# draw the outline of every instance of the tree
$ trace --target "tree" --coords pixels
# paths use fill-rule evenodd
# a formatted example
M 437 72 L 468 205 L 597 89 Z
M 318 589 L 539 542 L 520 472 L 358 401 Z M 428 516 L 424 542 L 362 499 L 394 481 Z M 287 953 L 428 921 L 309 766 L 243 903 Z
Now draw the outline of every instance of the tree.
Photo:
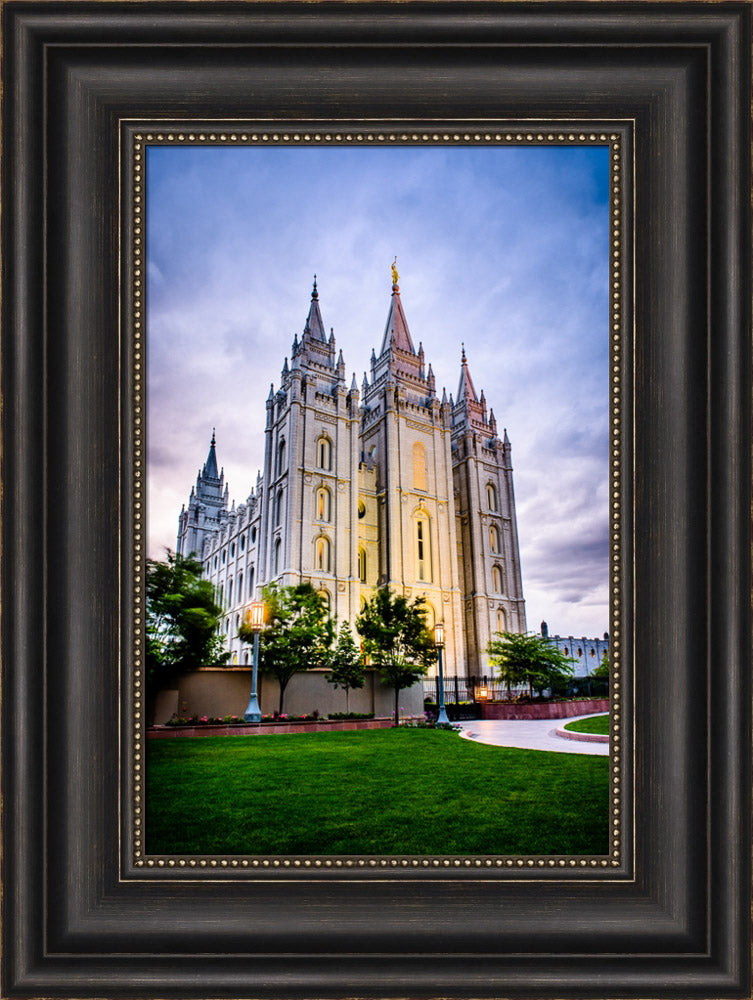
M 330 654 L 329 663 L 331 672 L 326 675 L 326 680 L 337 688 L 341 687 L 345 690 L 346 698 L 346 712 L 349 712 L 349 690 L 363 688 L 365 680 L 365 668 L 361 654 L 353 638 L 349 625 L 343 621 L 338 634 L 337 641 Z
M 165 561 L 147 560 L 146 591 L 147 595 L 146 642 L 147 690 L 152 693 L 160 688 L 176 672 L 182 673 L 194 670 L 201 666 L 214 666 L 224 664 L 230 656 L 217 632 L 222 609 L 216 600 L 212 583 L 203 578 L 201 563 L 196 559 L 176 554 L 168 549 Z
M 387 587 L 377 591 L 366 603 L 356 622 L 357 628 L 364 641 L 364 650 L 372 659 L 379 669 L 382 683 L 395 689 L 395 725 L 399 725 L 399 692 L 415 683 L 426 674 L 429 665 L 437 659 L 437 651 L 431 633 L 427 630 L 423 598 L 417 598 L 411 603 L 402 595 L 393 595 Z
M 266 608 L 265 617 L 267 626 L 260 636 L 259 653 L 259 668 L 262 673 L 276 677 L 279 685 L 279 713 L 282 714 L 285 689 L 295 673 L 325 664 L 334 634 L 334 627 L 321 597 L 311 585 L 282 586 L 272 583 L 262 588 L 262 598 Z M 253 631 L 248 623 L 242 623 L 238 630 L 239 637 L 246 642 L 253 641 Z
M 534 688 L 540 693 L 547 688 L 562 682 L 572 675 L 574 668 L 572 659 L 568 657 L 546 639 L 534 634 L 522 634 L 507 632 L 501 632 L 499 639 L 492 640 L 487 648 L 492 664 L 499 667 L 499 676 L 508 686 L 526 684 L 529 690 L 529 695 L 532 699 Z
M 593 670 L 591 676 L 594 678 L 609 678 L 609 654 L 607 649 L 604 652 L 599 666 Z

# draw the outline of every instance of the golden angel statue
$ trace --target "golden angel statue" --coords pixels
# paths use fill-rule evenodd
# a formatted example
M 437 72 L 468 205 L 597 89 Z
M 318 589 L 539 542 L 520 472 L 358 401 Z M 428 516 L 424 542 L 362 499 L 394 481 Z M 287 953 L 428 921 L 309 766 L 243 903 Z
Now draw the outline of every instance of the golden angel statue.
M 397 257 L 396 259 L 396 255 L 394 261 L 391 266 L 392 280 L 393 286 L 398 284 L 399 275 L 397 270 L 396 263 Z

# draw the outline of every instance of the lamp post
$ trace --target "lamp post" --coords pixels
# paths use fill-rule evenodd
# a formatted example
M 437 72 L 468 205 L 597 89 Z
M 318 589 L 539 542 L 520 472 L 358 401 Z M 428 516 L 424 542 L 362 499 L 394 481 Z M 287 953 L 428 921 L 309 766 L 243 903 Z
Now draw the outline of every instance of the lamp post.
M 436 623 L 434 627 L 434 643 L 438 650 L 438 711 L 437 724 L 445 724 L 449 725 L 449 720 L 446 712 L 444 698 L 443 665 L 444 627 L 444 623 Z
M 263 602 L 258 601 L 251 604 L 248 619 L 249 624 L 254 633 L 253 648 L 252 685 L 249 703 L 243 718 L 247 722 L 260 722 L 262 717 L 257 695 L 258 660 L 259 654 L 259 634 L 264 622 L 265 608 Z

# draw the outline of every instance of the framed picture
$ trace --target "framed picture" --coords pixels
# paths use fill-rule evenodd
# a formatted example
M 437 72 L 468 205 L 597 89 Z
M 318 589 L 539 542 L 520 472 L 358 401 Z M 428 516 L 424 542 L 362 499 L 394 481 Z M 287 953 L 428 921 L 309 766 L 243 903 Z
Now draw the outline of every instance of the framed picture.
M 750 229 L 749 225 L 750 5 L 734 3 L 612 6 L 605 4 L 17 4 L 5 4 L 4 15 L 3 568 L 3 996 L 440 997 L 750 997 Z M 612 720 L 607 845 L 596 853 L 530 851 L 274 852 L 151 851 L 148 834 L 145 611 L 149 421 L 155 421 L 146 290 L 157 263 L 147 201 L 150 156 L 217 149 L 423 151 L 602 149 L 608 162 L 609 593 Z M 390 295 L 400 294 L 396 263 Z

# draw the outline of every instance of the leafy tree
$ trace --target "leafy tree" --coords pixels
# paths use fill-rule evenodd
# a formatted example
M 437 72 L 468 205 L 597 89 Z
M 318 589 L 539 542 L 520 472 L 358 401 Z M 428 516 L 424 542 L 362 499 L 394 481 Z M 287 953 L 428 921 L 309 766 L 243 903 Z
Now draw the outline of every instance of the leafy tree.
M 492 663 L 499 667 L 499 675 L 508 686 L 526 684 L 532 699 L 534 689 L 539 692 L 563 682 L 573 674 L 573 660 L 565 655 L 545 638 L 532 634 L 521 634 L 502 631 L 499 638 L 491 641 L 487 649 Z
M 262 673 L 276 677 L 279 685 L 279 713 L 282 714 L 285 689 L 295 673 L 325 664 L 334 635 L 334 627 L 322 598 L 310 584 L 282 586 L 272 583 L 262 588 L 262 596 L 265 606 L 266 629 L 260 634 L 259 655 L 259 668 Z M 242 623 L 238 630 L 239 637 L 246 642 L 253 641 L 253 631 L 248 623 Z
M 328 661 L 331 671 L 326 677 L 327 681 L 333 684 L 336 688 L 341 687 L 345 690 L 346 698 L 346 712 L 349 712 L 349 690 L 363 688 L 365 680 L 365 668 L 361 654 L 353 638 L 349 625 L 344 621 L 340 628 L 335 645 L 332 650 Z
M 594 678 L 609 678 L 609 657 L 608 650 L 605 650 L 604 652 L 599 666 L 593 670 L 591 676 Z
M 393 595 L 387 587 L 377 591 L 366 604 L 356 623 L 357 628 L 364 641 L 364 650 L 372 659 L 379 669 L 383 685 L 394 687 L 395 693 L 395 725 L 399 725 L 399 692 L 417 682 L 427 672 L 429 665 L 437 659 L 437 652 L 431 633 L 427 630 L 423 598 L 417 598 L 411 603 L 402 595 Z
M 165 561 L 147 560 L 146 589 L 147 594 L 146 643 L 147 690 L 152 694 L 177 672 L 188 672 L 202 666 L 225 664 L 229 656 L 217 631 L 222 610 L 216 599 L 212 583 L 203 578 L 201 563 L 196 559 L 179 555 L 168 549 Z

